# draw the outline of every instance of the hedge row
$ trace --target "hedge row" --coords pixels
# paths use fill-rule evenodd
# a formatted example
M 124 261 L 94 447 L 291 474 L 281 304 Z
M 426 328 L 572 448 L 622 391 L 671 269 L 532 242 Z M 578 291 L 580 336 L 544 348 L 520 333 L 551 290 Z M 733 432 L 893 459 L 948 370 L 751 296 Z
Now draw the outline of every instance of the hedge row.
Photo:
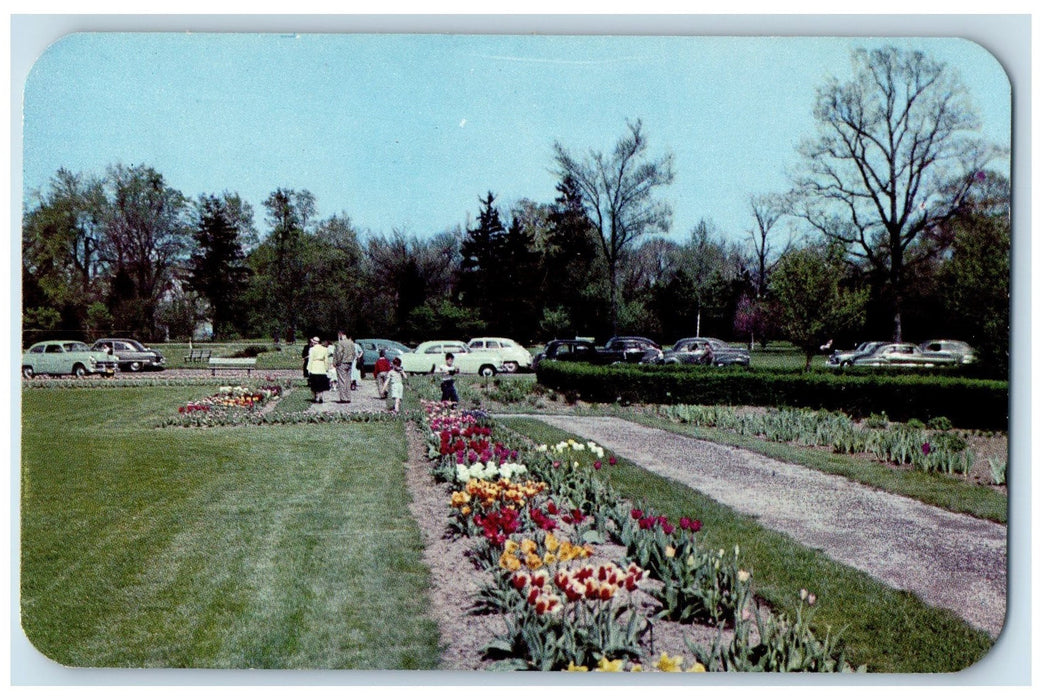
M 904 421 L 914 418 L 926 421 L 939 416 L 944 416 L 961 429 L 1008 430 L 1009 382 L 945 376 L 857 374 L 813 372 L 803 373 L 753 368 L 720 368 L 626 365 L 602 367 L 576 363 L 555 362 L 540 364 L 537 374 L 538 383 L 566 395 L 592 402 L 631 403 L 784 406 L 842 411 L 857 418 L 884 411 L 891 420 Z

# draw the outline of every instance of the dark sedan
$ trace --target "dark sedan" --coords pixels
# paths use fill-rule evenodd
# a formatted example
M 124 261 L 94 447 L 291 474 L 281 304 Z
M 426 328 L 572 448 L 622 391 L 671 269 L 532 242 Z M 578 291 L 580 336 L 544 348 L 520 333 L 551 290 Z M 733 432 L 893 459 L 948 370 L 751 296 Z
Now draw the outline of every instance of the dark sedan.
M 716 338 L 695 337 L 678 340 L 669 351 L 664 352 L 661 360 L 661 364 L 689 364 L 723 366 L 733 365 L 750 366 L 750 355 L 747 349 L 730 345 Z
M 109 351 L 116 356 L 119 368 L 123 371 L 137 372 L 148 369 L 161 370 L 165 368 L 165 359 L 161 352 L 145 346 L 137 340 L 126 338 L 101 338 L 96 341 L 91 348 L 92 351 L 101 352 Z
M 574 361 L 594 363 L 598 364 L 602 362 L 601 355 L 596 346 L 591 341 L 575 339 L 555 339 L 547 344 L 545 349 L 534 356 L 532 364 L 533 369 L 537 369 L 540 363 L 544 361 Z
M 605 364 L 624 363 L 654 363 L 660 360 L 663 355 L 660 345 L 649 338 L 637 336 L 612 336 L 599 351 L 601 355 L 601 362 Z

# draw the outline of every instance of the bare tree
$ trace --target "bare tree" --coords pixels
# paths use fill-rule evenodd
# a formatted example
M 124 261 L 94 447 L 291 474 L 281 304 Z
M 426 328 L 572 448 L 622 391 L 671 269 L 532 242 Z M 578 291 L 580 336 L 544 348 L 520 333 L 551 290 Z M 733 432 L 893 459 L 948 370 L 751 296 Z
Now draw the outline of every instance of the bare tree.
M 966 90 L 954 70 L 920 52 L 888 48 L 853 51 L 854 77 L 845 83 L 834 78 L 818 90 L 815 112 L 820 134 L 800 147 L 804 168 L 797 178 L 798 214 L 827 237 L 844 243 L 849 254 L 867 263 L 887 281 L 893 314 L 893 338 L 902 339 L 901 316 L 905 269 L 912 261 L 905 257 L 918 237 L 952 217 L 976 180 L 976 174 L 1000 152 L 978 137 L 979 123 Z
M 787 214 L 791 205 L 786 197 L 775 194 L 768 195 L 754 195 L 750 197 L 750 208 L 755 220 L 755 228 L 748 231 L 753 247 L 753 280 L 757 299 L 762 298 L 767 289 L 767 278 L 771 270 L 792 245 L 791 236 L 779 249 L 772 237 L 772 231 L 781 218 Z
M 559 142 L 554 143 L 556 174 L 563 179 L 570 176 L 581 194 L 587 215 L 598 231 L 608 270 L 612 332 L 618 333 L 618 271 L 620 259 L 632 242 L 644 234 L 655 231 L 668 232 L 672 216 L 671 206 L 655 198 L 659 187 L 672 183 L 674 177 L 672 153 L 654 161 L 647 158 L 647 141 L 642 131 L 642 122 L 627 122 L 628 133 L 619 140 L 610 156 L 596 150 L 583 159 L 576 158 Z

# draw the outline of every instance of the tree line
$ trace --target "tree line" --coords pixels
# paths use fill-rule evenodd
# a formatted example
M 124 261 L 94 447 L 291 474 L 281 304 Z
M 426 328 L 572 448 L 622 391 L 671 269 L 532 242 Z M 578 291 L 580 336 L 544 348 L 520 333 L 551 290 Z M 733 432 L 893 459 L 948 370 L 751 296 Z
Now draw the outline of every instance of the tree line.
M 275 188 L 264 202 L 260 228 L 252 207 L 232 191 L 187 197 L 150 166 L 112 165 L 103 176 L 61 170 L 26 203 L 22 234 L 23 326 L 27 332 L 126 333 L 148 340 L 188 338 L 206 319 L 215 338 L 264 337 L 287 341 L 346 328 L 359 337 L 390 337 L 413 342 L 437 336 L 503 335 L 526 343 L 566 336 L 648 335 L 667 343 L 698 333 L 754 344 L 784 338 L 811 352 L 829 339 L 840 345 L 863 339 L 953 337 L 974 343 L 992 368 L 1005 373 L 1009 318 L 1009 182 L 988 165 L 1004 151 L 979 139 L 975 115 L 953 70 L 917 52 L 887 49 L 854 52 L 855 76 L 848 81 L 831 80 L 819 89 L 815 106 L 818 134 L 802 143 L 790 192 L 750 194 L 746 231 L 722 231 L 706 216 L 683 237 L 665 237 L 673 223 L 667 195 L 675 175 L 671 154 L 652 156 L 642 121 L 632 121 L 611 151 L 582 154 L 558 142 L 553 145 L 557 196 L 549 203 L 520 198 L 504 209 L 491 190 L 480 197 L 476 222 L 432 235 L 375 234 L 359 230 L 345 212 L 320 220 L 314 196 L 306 190 Z

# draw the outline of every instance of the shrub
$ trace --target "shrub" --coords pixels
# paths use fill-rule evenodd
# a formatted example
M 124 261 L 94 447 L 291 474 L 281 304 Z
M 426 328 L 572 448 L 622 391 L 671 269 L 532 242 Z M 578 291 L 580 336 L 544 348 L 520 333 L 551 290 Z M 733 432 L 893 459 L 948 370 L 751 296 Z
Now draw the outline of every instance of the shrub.
M 238 358 L 249 358 L 258 356 L 258 355 L 269 351 L 269 347 L 258 345 L 250 345 L 235 352 L 231 357 Z
M 570 391 L 588 401 L 613 403 L 626 392 L 631 392 L 640 402 L 662 404 L 676 403 L 805 407 L 841 411 L 855 417 L 885 412 L 891 421 L 903 422 L 912 418 L 927 419 L 943 416 L 958 427 L 998 430 L 1007 430 L 1009 393 L 1007 381 L 974 379 L 951 375 L 826 373 L 746 368 L 706 368 L 702 367 L 626 365 L 602 367 L 576 363 L 556 362 L 540 364 L 537 373 L 538 383 L 568 396 Z

